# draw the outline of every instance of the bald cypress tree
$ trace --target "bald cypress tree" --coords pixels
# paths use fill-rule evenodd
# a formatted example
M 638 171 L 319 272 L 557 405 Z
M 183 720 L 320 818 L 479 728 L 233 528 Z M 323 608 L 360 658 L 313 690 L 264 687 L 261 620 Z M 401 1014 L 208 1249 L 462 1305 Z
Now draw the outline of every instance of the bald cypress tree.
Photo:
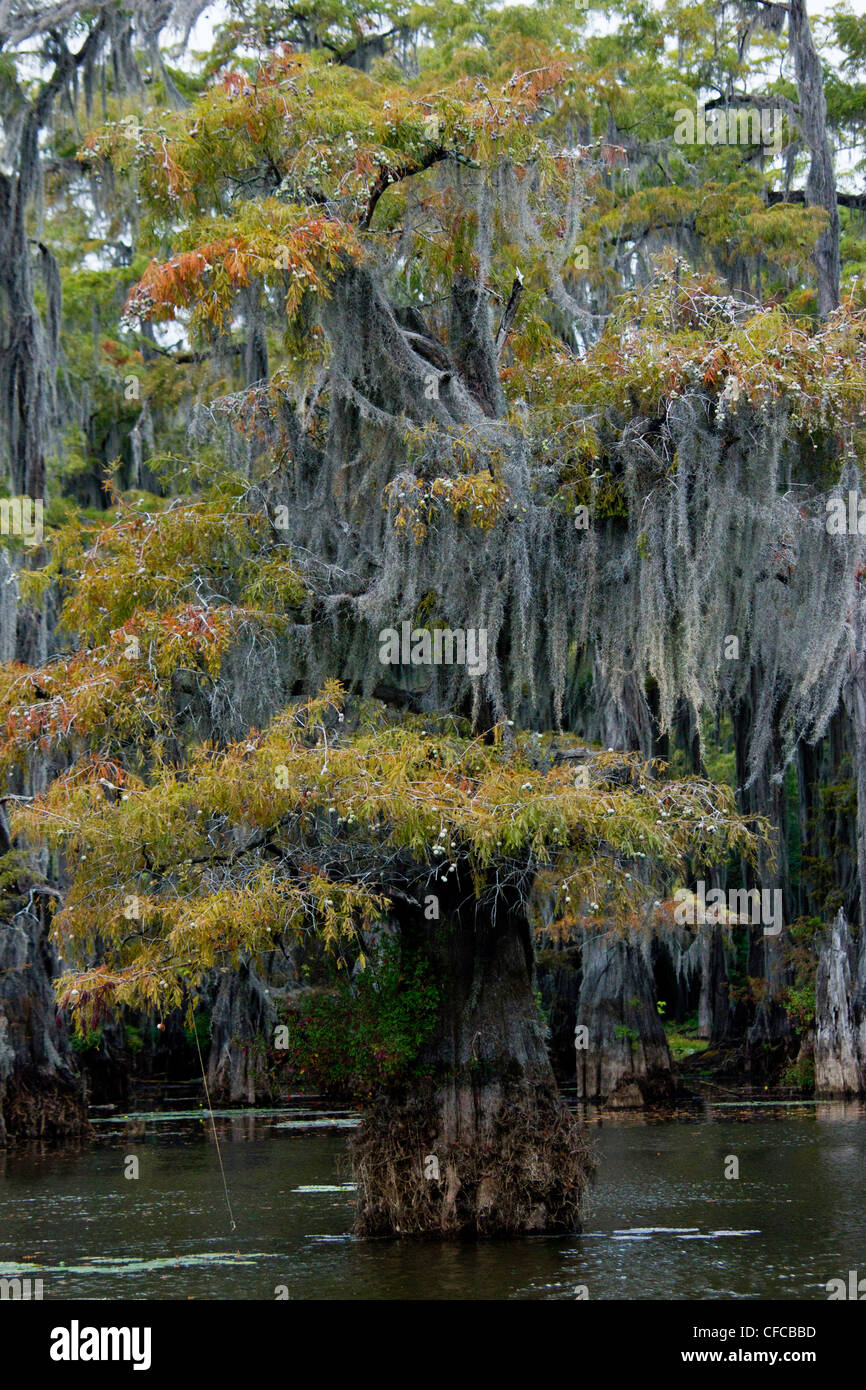
M 75 518 L 53 536 L 48 564 L 22 581 L 26 596 L 59 602 L 64 647 L 41 669 L 3 669 L 4 764 L 20 782 L 16 829 L 23 845 L 43 845 L 38 881 L 64 899 L 53 928 L 70 966 L 60 993 L 83 1026 L 113 1007 L 186 1006 L 210 970 L 241 970 L 279 944 L 315 936 L 352 969 L 366 969 L 383 928 L 396 933 L 407 958 L 423 954 L 438 985 L 435 1023 L 420 1045 L 419 1071 L 372 1106 L 355 1150 L 365 1233 L 560 1230 L 577 1223 L 588 1158 L 554 1087 L 532 992 L 534 934 L 539 921 L 560 941 L 590 922 L 636 932 L 677 883 L 737 860 L 762 883 L 783 863 L 781 777 L 805 740 L 820 740 L 840 707 L 859 592 L 859 536 L 827 526 L 827 488 L 841 501 L 855 484 L 863 421 L 864 314 L 849 302 L 818 323 L 796 316 L 825 221 L 809 206 L 772 204 L 757 167 L 742 184 L 730 175 L 731 150 L 707 154 L 720 185 L 708 192 L 693 167 L 654 183 L 655 151 L 626 127 L 653 97 L 628 83 L 628 39 L 607 35 L 570 54 L 574 30 L 556 6 L 536 25 L 519 9 L 489 50 L 457 27 L 453 46 L 428 50 L 396 11 L 383 55 L 350 61 L 363 37 L 340 12 L 303 37 L 308 16 L 234 5 L 233 44 L 256 42 L 187 108 L 113 109 L 84 146 L 91 176 L 126 183 L 141 204 L 136 267 L 111 360 L 138 351 L 166 442 L 168 402 L 189 429 L 185 447 L 147 461 L 164 495 L 141 496 L 141 462 L 113 469 L 114 508 L 103 524 Z M 707 716 L 734 713 L 743 821 L 730 794 L 700 777 Z M 660 740 L 686 730 L 696 775 L 671 783 L 651 760 Z M 612 122 L 586 107 L 606 61 L 622 67 Z M 783 277 L 786 291 L 765 305 L 742 291 L 742 275 Z M 160 341 L 161 323 L 186 335 L 180 349 Z M 664 160 L 680 159 L 668 122 Z M 666 81 L 668 116 L 683 92 Z

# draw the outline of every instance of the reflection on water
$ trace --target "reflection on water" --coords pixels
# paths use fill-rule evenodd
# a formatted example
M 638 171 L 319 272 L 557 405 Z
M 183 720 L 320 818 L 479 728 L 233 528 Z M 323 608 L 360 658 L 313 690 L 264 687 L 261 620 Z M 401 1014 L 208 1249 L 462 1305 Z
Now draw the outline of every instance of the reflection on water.
M 540 1237 L 496 1243 L 410 1244 L 353 1240 L 353 1191 L 345 1165 L 346 1129 L 357 1120 L 350 1112 L 308 1110 L 227 1112 L 217 1123 L 236 1230 L 230 1228 L 210 1122 L 193 1111 L 112 1118 L 102 1111 L 94 1142 L 59 1149 L 0 1152 L 0 1275 L 42 1277 L 45 1298 L 273 1299 L 282 1285 L 291 1298 L 574 1299 L 583 1285 L 590 1299 L 827 1298 L 826 1283 L 855 1269 L 866 1275 L 866 1113 L 861 1105 L 745 1106 L 735 1103 L 649 1116 L 636 1112 L 587 1119 L 599 1165 L 584 1235 L 565 1238 Z M 138 1158 L 139 1178 L 125 1178 L 130 1155 Z M 739 1179 L 725 1179 L 731 1157 L 738 1158 Z

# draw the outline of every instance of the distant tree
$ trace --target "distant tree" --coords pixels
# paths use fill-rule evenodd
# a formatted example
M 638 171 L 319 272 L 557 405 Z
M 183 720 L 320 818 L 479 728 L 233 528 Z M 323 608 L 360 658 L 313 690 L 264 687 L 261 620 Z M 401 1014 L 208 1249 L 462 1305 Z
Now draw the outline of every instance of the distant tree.
M 0 8 L 0 53 L 7 55 L 0 67 L 0 113 L 6 141 L 7 172 L 0 173 L 0 331 L 4 347 L 0 361 L 0 423 L 8 460 L 11 492 L 44 498 L 46 440 L 56 419 L 55 392 L 61 313 L 61 285 L 56 259 L 38 231 L 43 182 L 39 139 L 51 122 L 59 97 L 74 105 L 81 90 L 90 115 L 95 83 L 112 81 L 135 93 L 145 85 L 134 54 L 134 44 L 144 45 L 163 72 L 158 36 L 168 24 L 190 24 L 205 7 L 204 0 L 119 4 L 114 0 L 96 0 L 84 9 L 76 4 L 12 0 Z M 40 313 L 35 294 L 34 270 L 38 270 L 44 291 L 45 315 Z M 39 76 L 33 78 L 34 57 Z

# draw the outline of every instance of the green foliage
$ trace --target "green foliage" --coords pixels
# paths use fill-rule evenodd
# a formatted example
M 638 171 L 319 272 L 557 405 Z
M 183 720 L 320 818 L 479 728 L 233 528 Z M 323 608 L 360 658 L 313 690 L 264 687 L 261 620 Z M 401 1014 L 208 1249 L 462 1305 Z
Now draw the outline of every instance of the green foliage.
M 82 1053 L 95 1052 L 101 1049 L 104 1033 L 104 1027 L 98 1026 L 81 1031 L 74 1032 L 70 1040 L 73 1050 Z
M 538 1015 L 539 1020 L 543 1028 L 549 1029 L 550 1023 L 550 1009 L 545 1005 L 540 987 L 536 985 L 533 989 L 533 995 Z
M 265 515 L 248 508 L 226 478 L 199 497 L 152 510 L 146 501 L 120 502 L 114 514 L 96 524 L 77 515 L 56 531 L 47 565 L 22 575 L 21 593 L 36 602 L 52 588 L 61 599 L 60 622 L 86 646 L 37 672 L 0 666 L 0 709 L 6 722 L 0 741 L 0 766 L 24 766 L 34 750 L 80 751 L 82 739 L 101 740 L 101 767 L 111 764 L 122 780 L 121 762 L 147 761 L 177 729 L 174 689 L 181 672 L 190 674 L 205 688 L 217 682 L 227 650 L 246 633 L 278 634 L 305 602 L 308 590 L 288 547 L 276 542 Z M 38 702 L 28 703 L 28 693 L 40 691 Z
M 16 897 L 22 881 L 30 876 L 29 856 L 24 848 L 15 848 L 0 856 L 0 901 L 5 897 Z
M 788 961 L 795 981 L 784 989 L 782 1002 L 799 1035 L 807 1034 L 813 1027 L 815 1020 L 815 994 L 818 951 L 826 928 L 820 917 L 800 918 L 791 924 L 789 931 Z
M 365 967 L 351 974 L 334 970 L 330 989 L 309 994 L 280 1016 L 289 1028 L 289 1046 L 279 1070 L 283 1080 L 287 1071 L 290 1084 L 347 1095 L 368 1096 L 371 1092 L 417 1079 L 424 1073 L 420 1054 L 433 1033 L 441 985 L 433 980 L 429 964 L 422 955 L 409 956 L 395 941 L 386 939 L 365 961 Z
M 211 1011 L 199 1009 L 194 1014 L 191 1020 L 188 1012 L 183 1031 L 184 1037 L 190 1046 L 197 1045 L 202 1050 L 209 1046 L 211 1034 Z
M 853 859 L 849 827 L 856 825 L 857 807 L 856 783 L 852 777 L 842 775 L 838 780 L 828 781 L 816 788 L 808 826 L 810 844 L 808 853 L 801 854 L 801 872 L 819 911 L 826 920 L 830 920 L 844 903 L 844 895 L 839 880 L 837 866 Z M 840 773 L 850 772 L 850 765 L 838 768 Z
M 813 981 L 804 983 L 799 986 L 791 986 L 786 990 L 785 999 L 786 1011 L 800 1032 L 804 1032 L 814 1024 L 815 1016 L 815 986 Z
M 815 1087 L 815 1065 L 813 1057 L 803 1057 L 787 1065 L 783 1070 L 780 1081 L 783 1086 L 790 1086 L 809 1094 L 813 1094 Z
M 691 1056 L 698 1055 L 708 1049 L 710 1040 L 699 1037 L 697 1014 L 693 1014 L 685 1019 L 679 1024 L 672 1020 L 665 1022 L 664 1026 L 666 1039 L 672 1060 L 675 1065 L 684 1061 Z

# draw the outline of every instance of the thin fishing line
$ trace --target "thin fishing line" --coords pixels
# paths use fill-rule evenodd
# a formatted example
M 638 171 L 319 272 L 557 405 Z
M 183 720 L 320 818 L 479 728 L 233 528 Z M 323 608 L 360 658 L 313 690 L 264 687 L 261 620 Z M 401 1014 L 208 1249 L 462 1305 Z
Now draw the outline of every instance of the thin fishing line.
M 195 1040 L 200 1066 L 208 1110 L 209 1112 L 224 1191 L 232 1231 L 237 1229 L 233 1215 L 221 1152 L 220 1145 L 208 1088 L 201 1050 L 191 1004 L 190 1002 L 189 1011 L 190 1024 Z

